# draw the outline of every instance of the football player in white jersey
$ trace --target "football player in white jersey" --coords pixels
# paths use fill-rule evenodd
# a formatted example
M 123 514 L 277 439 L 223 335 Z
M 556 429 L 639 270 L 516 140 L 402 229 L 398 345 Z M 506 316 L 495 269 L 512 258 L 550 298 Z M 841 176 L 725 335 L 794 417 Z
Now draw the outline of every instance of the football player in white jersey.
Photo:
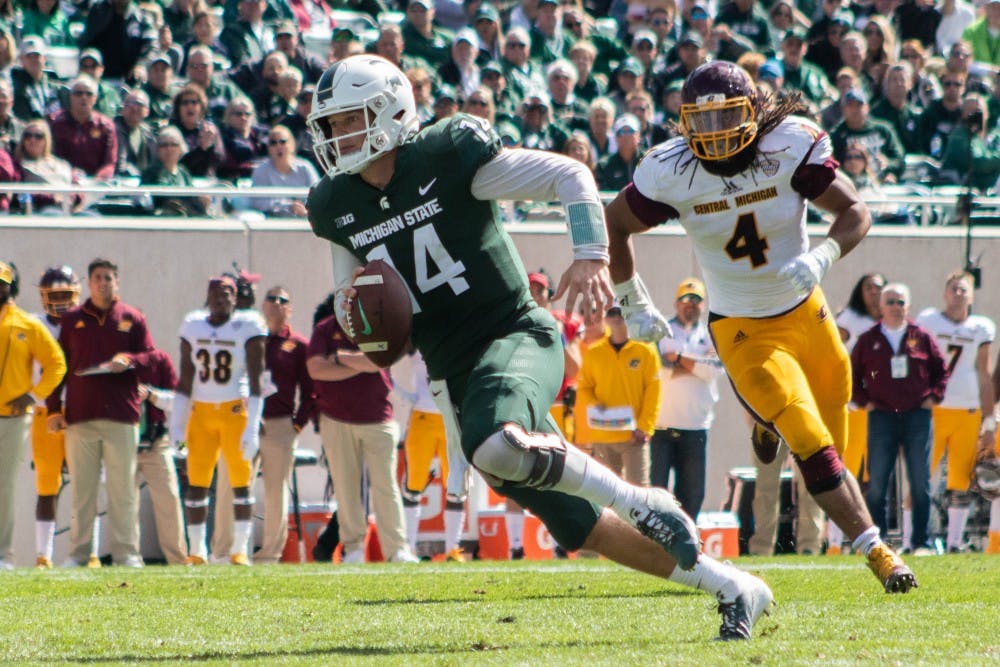
M 225 457 L 233 490 L 234 538 L 230 561 L 234 565 L 250 565 L 247 551 L 251 528 L 253 499 L 250 494 L 252 462 L 259 449 L 259 435 L 262 412 L 261 382 L 267 327 L 255 311 L 235 311 L 237 286 L 233 279 L 224 276 L 209 280 L 207 310 L 195 310 L 186 317 L 180 328 L 181 370 L 171 417 L 170 434 L 178 445 L 186 443 L 188 449 L 187 468 L 189 484 L 185 497 L 189 551 L 188 564 L 199 565 L 207 562 L 206 527 L 208 491 L 220 452 Z
M 918 324 L 933 334 L 948 363 L 949 377 L 943 401 L 933 408 L 933 446 L 930 464 L 934 471 L 947 451 L 947 469 L 948 523 L 946 549 L 950 554 L 963 551 L 963 538 L 972 498 L 969 491 L 971 475 L 977 459 L 992 452 L 996 437 L 997 423 L 993 413 L 994 397 L 990 371 L 990 348 L 996 332 L 996 324 L 988 317 L 970 314 L 974 296 L 974 281 L 971 275 L 963 271 L 956 271 L 946 277 L 943 309 L 927 308 L 917 318 Z
M 711 310 L 709 325 L 717 350 L 739 396 L 755 416 L 789 444 L 810 493 L 860 551 L 887 592 L 906 592 L 917 585 L 915 576 L 881 538 L 852 474 L 844 469 L 840 457 L 847 437 L 847 404 L 850 397 L 850 363 L 819 284 L 831 264 L 862 241 L 871 224 L 870 213 L 849 181 L 838 172 L 829 137 L 811 121 L 790 115 L 799 103 L 796 97 L 777 103 L 758 90 L 746 70 L 726 61 L 712 61 L 696 68 L 683 83 L 680 116 L 682 135 L 651 149 L 636 169 L 632 181 L 607 208 L 612 273 L 617 294 L 636 335 L 648 338 L 661 336 L 665 325 L 635 270 L 630 236 L 670 220 L 678 220 L 691 238 L 695 254 L 703 269 Z M 834 217 L 826 240 L 810 251 L 805 226 L 807 200 Z M 773 451 L 757 455 L 764 461 L 775 456 Z

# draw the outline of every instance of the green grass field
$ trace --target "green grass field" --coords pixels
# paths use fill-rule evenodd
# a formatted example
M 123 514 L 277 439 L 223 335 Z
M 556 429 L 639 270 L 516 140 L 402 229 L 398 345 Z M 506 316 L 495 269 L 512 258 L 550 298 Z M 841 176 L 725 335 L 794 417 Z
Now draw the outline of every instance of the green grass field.
M 338 664 L 565 665 L 880 664 L 1000 664 L 1000 558 L 978 555 L 910 559 L 921 587 L 908 595 L 886 596 L 859 557 L 740 559 L 737 564 L 767 579 L 779 605 L 757 625 L 754 641 L 738 643 L 713 642 L 720 621 L 711 598 L 601 560 L 539 562 L 344 566 L 298 566 L 169 568 L 35 571 L 21 570 L 0 575 L 3 594 L 0 612 L 0 663 L 15 662 L 157 662 Z

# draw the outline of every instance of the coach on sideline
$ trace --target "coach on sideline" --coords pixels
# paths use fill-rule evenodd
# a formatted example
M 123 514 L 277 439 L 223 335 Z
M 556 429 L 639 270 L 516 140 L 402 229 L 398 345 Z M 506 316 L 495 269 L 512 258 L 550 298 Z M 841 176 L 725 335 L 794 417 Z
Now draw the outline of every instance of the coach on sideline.
M 16 479 L 23 460 L 32 414 L 29 408 L 36 402 L 32 395 L 45 398 L 59 385 L 67 369 L 63 353 L 47 328 L 36 318 L 17 307 L 14 300 L 18 292 L 18 279 L 16 269 L 13 265 L 0 261 L 0 358 L 0 570 L 13 569 L 11 563 L 15 506 Z M 43 372 L 37 384 L 33 382 L 33 364 L 36 360 Z

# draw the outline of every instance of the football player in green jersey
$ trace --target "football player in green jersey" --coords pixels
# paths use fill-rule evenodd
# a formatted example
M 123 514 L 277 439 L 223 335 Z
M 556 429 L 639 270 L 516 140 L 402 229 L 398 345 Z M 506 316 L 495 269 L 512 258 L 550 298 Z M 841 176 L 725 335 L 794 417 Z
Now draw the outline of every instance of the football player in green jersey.
M 632 486 L 561 438 L 547 412 L 563 381 L 563 350 L 554 318 L 530 298 L 525 269 L 499 219 L 496 199 L 562 201 L 566 212 L 575 259 L 560 280 L 555 298 L 565 295 L 569 312 L 582 297 L 585 312 L 603 314 L 614 298 L 608 272 L 608 243 L 601 204 L 592 174 L 581 164 L 563 156 L 542 151 L 503 148 L 494 130 L 482 120 L 462 113 L 420 131 L 409 81 L 394 65 L 376 56 L 359 55 L 337 62 L 317 82 L 309 121 L 317 157 L 327 174 L 308 196 L 309 219 L 316 234 L 331 242 L 337 293 L 335 308 L 340 322 L 354 293 L 351 283 L 364 263 L 378 258 L 392 264 L 408 285 L 413 303 L 412 339 L 427 363 L 431 391 L 443 413 L 460 435 L 464 454 L 494 487 L 540 517 L 560 545 L 569 551 L 586 547 L 628 566 L 716 594 L 723 614 L 722 638 L 747 638 L 763 604 L 770 604 L 771 592 L 760 579 L 701 554 L 696 527 L 666 490 Z

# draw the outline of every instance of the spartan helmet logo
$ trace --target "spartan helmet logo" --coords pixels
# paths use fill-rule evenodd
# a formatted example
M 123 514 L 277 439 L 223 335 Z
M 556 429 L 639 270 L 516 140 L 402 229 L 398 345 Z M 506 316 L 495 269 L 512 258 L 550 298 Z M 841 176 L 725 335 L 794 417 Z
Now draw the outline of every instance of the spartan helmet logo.
M 382 210 L 386 211 L 390 209 L 390 204 L 387 196 L 383 196 L 379 201 L 379 205 Z

